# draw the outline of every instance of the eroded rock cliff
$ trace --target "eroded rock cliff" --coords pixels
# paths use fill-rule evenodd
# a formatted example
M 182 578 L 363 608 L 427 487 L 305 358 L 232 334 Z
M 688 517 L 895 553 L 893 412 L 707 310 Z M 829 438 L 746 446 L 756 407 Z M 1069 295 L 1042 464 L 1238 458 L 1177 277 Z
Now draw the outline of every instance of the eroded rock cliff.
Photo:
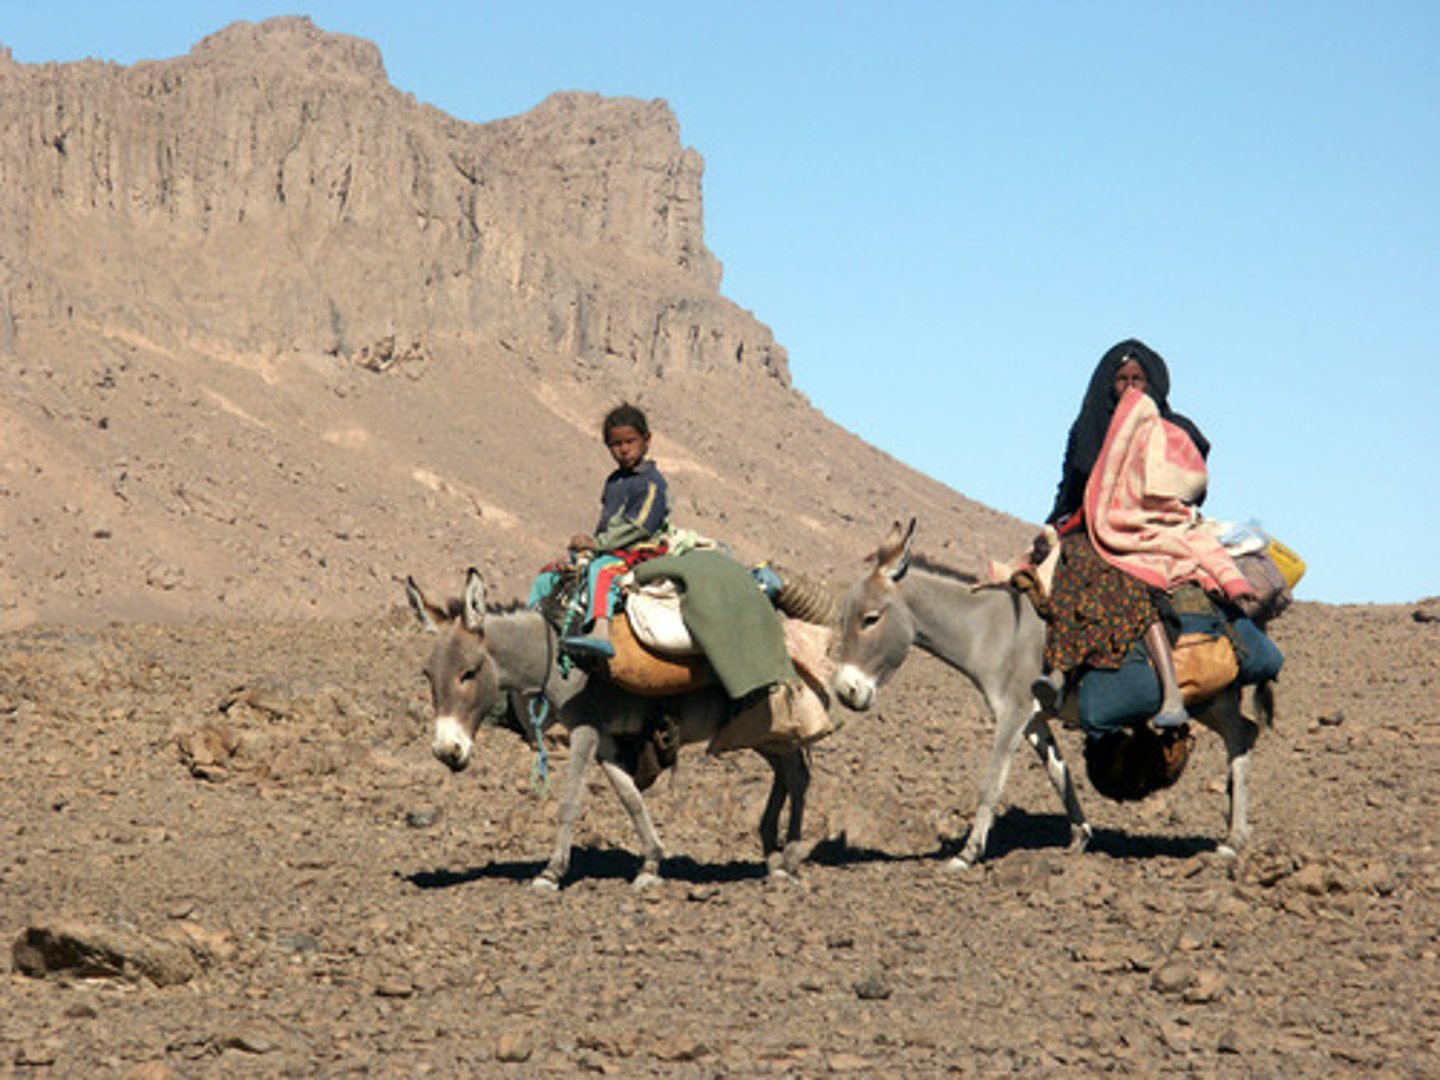
M 488 125 L 463 124 L 393 88 L 373 44 L 320 31 L 305 18 L 283 18 L 257 25 L 239 23 L 204 40 L 187 57 L 126 67 L 100 63 L 30 66 L 0 60 L 3 257 L 10 337 L 29 319 L 62 319 L 172 347 L 186 345 L 192 328 L 206 347 L 258 354 L 310 350 L 349 357 L 391 337 L 422 349 L 439 337 L 494 336 L 595 359 L 616 359 L 651 372 L 749 365 L 788 381 L 785 356 L 766 327 L 719 296 L 720 264 L 704 246 L 700 154 L 681 145 L 676 121 L 667 104 L 559 93 L 523 116 Z

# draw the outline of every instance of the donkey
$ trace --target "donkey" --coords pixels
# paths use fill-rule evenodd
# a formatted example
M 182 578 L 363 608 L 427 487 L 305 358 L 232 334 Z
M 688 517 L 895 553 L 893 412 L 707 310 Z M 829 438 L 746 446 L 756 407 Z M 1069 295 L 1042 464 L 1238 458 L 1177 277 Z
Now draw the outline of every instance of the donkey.
M 501 694 L 519 703 L 518 715 L 540 716 L 543 726 L 558 724 L 569 733 L 569 762 L 561 785 L 558 835 L 550 861 L 532 882 L 537 889 L 558 890 L 569 869 L 574 833 L 581 815 L 586 771 L 597 760 L 631 819 L 642 845 L 642 866 L 633 884 L 639 889 L 659 883 L 664 850 L 635 777 L 637 752 L 658 722 L 673 721 L 679 746 L 709 740 L 729 716 L 730 702 L 718 686 L 667 698 L 644 698 L 628 692 L 602 678 L 559 664 L 558 631 L 538 610 L 486 611 L 483 576 L 473 567 L 467 573 L 462 598 L 442 608 L 427 601 L 412 577 L 406 580 L 407 599 L 424 627 L 438 636 L 423 669 L 430 686 L 434 718 L 433 755 L 457 773 L 469 765 L 481 720 L 506 703 Z M 757 749 L 774 771 L 759 830 L 769 877 L 782 880 L 798 873 L 805 798 L 810 778 L 808 755 L 799 749 L 777 752 Z M 788 800 L 789 812 L 784 844 L 780 842 L 779 819 Z
M 1061 756 L 1047 717 L 1032 697 L 1031 684 L 1041 674 L 1046 626 L 1024 594 L 1009 586 L 979 587 L 975 581 L 911 557 L 916 522 L 913 518 L 905 529 L 897 521 L 872 557 L 874 567 L 850 588 L 845 599 L 836 693 L 845 706 L 862 712 L 873 704 L 878 689 L 897 671 L 913 644 L 923 648 L 966 675 L 982 694 L 997 723 L 990 757 L 981 782 L 975 818 L 963 850 L 946 864 L 955 870 L 971 867 L 982 857 L 1015 751 L 1024 737 L 1040 757 L 1071 822 L 1071 851 L 1084 851 L 1093 833 L 1080 807 L 1070 771 Z M 1217 732 L 1224 741 L 1228 758 L 1229 828 L 1221 853 L 1233 857 L 1249 838 L 1248 809 L 1249 754 L 1259 727 L 1240 713 L 1240 686 L 1234 685 L 1192 712 L 1192 718 Z M 1256 693 L 1257 704 L 1269 708 L 1269 696 Z

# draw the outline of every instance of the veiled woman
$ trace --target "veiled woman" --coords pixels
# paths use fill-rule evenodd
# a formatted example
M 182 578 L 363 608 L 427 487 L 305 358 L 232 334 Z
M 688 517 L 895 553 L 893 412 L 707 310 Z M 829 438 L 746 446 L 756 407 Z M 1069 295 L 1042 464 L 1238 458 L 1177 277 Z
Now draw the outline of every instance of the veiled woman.
M 1160 680 L 1163 702 L 1152 722 L 1158 727 L 1177 727 L 1189 721 L 1175 673 L 1165 598 L 1175 585 L 1189 580 L 1245 609 L 1255 600 L 1252 588 L 1212 534 L 1196 526 L 1208 479 L 1205 466 L 1210 444 L 1196 424 L 1169 407 L 1169 370 L 1158 352 L 1131 338 L 1108 349 L 1093 372 L 1079 413 L 1070 430 L 1060 482 L 1048 521 L 1061 536 L 1061 552 L 1051 590 L 1045 662 L 1047 672 L 1033 687 L 1041 706 L 1058 710 L 1066 673 L 1083 667 L 1117 669 L 1138 640 L 1144 641 Z

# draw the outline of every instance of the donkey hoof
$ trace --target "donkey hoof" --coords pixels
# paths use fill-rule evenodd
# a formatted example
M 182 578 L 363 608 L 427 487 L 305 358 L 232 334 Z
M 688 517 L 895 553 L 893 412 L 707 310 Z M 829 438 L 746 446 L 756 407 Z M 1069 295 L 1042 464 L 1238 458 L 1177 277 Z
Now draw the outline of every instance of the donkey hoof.
M 974 861 L 962 854 L 951 857 L 944 865 L 944 869 L 948 872 L 963 872 L 972 869 L 974 865 Z
M 536 891 L 552 893 L 557 893 L 561 890 L 558 880 L 547 872 L 543 872 L 531 880 L 531 887 Z
M 792 844 L 785 849 L 771 852 L 766 856 L 766 879 L 773 882 L 788 882 L 796 880 L 800 873 L 800 867 L 803 857 L 797 846 Z
M 657 887 L 663 884 L 664 879 L 657 873 L 647 870 L 639 873 L 632 883 L 634 890 L 641 891 Z

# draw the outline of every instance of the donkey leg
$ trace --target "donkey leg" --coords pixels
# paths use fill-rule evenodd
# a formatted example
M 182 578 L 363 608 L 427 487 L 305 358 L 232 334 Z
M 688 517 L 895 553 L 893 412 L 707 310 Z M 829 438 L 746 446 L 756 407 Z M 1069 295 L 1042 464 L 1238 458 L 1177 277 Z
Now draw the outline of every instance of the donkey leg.
M 1243 850 L 1250 837 L 1249 812 L 1249 792 L 1250 752 L 1258 738 L 1258 727 L 1241 713 L 1239 692 L 1228 692 L 1214 702 L 1213 707 L 1218 732 L 1224 741 L 1227 754 L 1227 771 L 1228 832 L 1225 842 L 1217 849 L 1222 856 L 1233 858 Z
M 783 871 L 790 876 L 798 874 L 803 855 L 803 826 L 806 803 L 811 775 L 809 750 L 799 749 L 788 755 L 784 764 L 790 798 L 790 804 L 782 866 Z
M 779 820 L 788 795 L 782 756 L 764 751 L 758 751 L 771 767 L 772 781 L 760 820 L 759 833 L 763 853 L 769 872 L 773 875 L 780 866 L 781 846 L 779 835 Z
M 613 744 L 607 739 L 602 741 L 600 752 L 600 764 L 636 829 L 642 847 L 642 866 L 633 882 L 635 888 L 642 889 L 657 885 L 662 881 L 660 869 L 664 854 L 663 846 L 643 796 L 631 775 L 613 759 Z
M 1079 803 L 1070 769 L 1063 759 L 1049 723 L 1043 714 L 1036 713 L 1026 727 L 1026 738 L 1040 759 L 1054 788 L 1065 807 L 1071 830 L 1070 852 L 1080 853 L 1086 849 L 1092 837 L 1092 830 Z
M 967 841 L 962 851 L 946 864 L 948 869 L 963 870 L 974 866 L 982 857 L 995 816 L 995 811 L 1006 784 L 1014 755 L 1026 730 L 1031 710 L 1030 706 L 1016 708 L 992 702 L 992 708 L 997 718 L 997 726 L 989 760 L 982 778 L 976 812 Z
M 553 891 L 558 889 L 569 867 L 575 827 L 581 814 L 585 789 L 585 774 L 595 759 L 599 740 L 598 730 L 592 725 L 578 725 L 570 732 L 570 758 L 562 786 L 556 844 L 550 862 L 532 882 L 536 888 Z
M 760 835 L 768 873 L 772 880 L 787 879 L 796 876 L 803 856 L 802 844 L 804 806 L 810 777 L 809 760 L 804 750 L 794 750 L 782 753 L 761 752 L 772 768 L 772 784 L 760 824 Z M 785 840 L 782 846 L 779 833 L 779 817 L 788 798 L 790 807 Z
M 1265 680 L 1254 687 L 1252 693 L 1252 700 L 1255 713 L 1254 721 L 1257 727 L 1266 729 L 1273 728 L 1276 714 L 1274 682 Z

